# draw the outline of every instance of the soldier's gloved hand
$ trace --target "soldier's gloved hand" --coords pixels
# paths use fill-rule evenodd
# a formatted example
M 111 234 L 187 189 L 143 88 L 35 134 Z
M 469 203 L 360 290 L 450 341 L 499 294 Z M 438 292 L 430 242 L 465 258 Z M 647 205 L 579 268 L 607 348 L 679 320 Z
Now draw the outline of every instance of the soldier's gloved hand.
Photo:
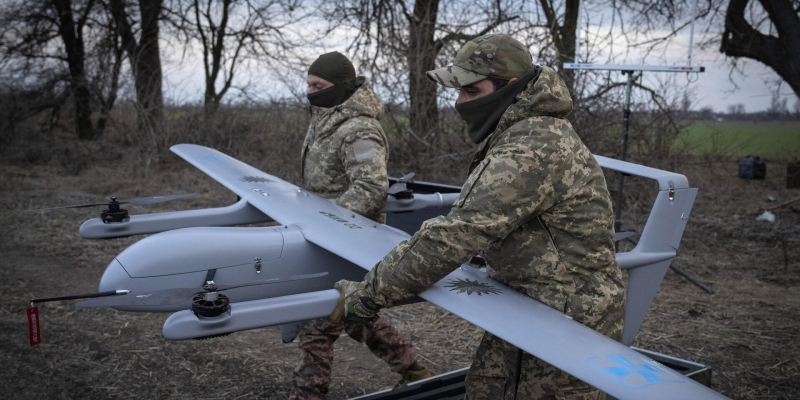
M 366 284 L 363 282 L 356 282 L 345 280 L 341 280 L 333 286 L 341 293 L 337 306 L 329 317 L 330 321 L 337 322 L 343 321 L 365 323 L 375 321 L 378 317 L 378 312 L 380 308 L 367 293 L 365 289 Z

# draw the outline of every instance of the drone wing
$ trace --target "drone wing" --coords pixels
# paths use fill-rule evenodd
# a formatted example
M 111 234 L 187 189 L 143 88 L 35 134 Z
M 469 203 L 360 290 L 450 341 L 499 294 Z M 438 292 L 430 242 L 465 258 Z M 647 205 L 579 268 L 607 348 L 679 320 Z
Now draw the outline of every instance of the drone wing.
M 490 278 L 483 272 L 463 265 L 419 296 L 437 305 L 619 399 L 716 399 L 725 397 L 633 350 L 574 321 L 570 317 L 524 295 Z M 299 227 L 307 240 L 366 269 L 370 269 L 408 235 L 348 211 L 289 183 L 269 175 L 215 150 L 200 146 L 184 144 L 173 146 L 171 150 L 228 188 L 279 223 Z

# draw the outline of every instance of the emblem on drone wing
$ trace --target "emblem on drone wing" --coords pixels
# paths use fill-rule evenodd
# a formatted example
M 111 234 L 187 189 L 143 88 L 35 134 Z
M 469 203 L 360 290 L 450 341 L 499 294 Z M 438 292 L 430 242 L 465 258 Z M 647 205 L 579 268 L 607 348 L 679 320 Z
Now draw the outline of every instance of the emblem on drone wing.
M 586 360 L 588 364 L 601 371 L 630 389 L 640 389 L 647 386 L 666 383 L 681 383 L 686 381 L 676 377 L 675 373 L 671 373 L 655 365 L 652 365 L 645 360 L 639 360 L 627 355 L 608 355 L 592 357 Z
M 270 180 L 264 177 L 254 176 L 244 176 L 239 179 L 239 180 L 243 182 L 254 183 L 266 183 L 271 182 Z
M 468 296 L 474 293 L 478 294 L 480 296 L 484 294 L 499 294 L 503 291 L 492 286 L 487 283 L 482 283 L 477 280 L 473 281 L 469 279 L 460 279 L 449 280 L 445 286 L 447 288 L 458 293 L 467 293 Z

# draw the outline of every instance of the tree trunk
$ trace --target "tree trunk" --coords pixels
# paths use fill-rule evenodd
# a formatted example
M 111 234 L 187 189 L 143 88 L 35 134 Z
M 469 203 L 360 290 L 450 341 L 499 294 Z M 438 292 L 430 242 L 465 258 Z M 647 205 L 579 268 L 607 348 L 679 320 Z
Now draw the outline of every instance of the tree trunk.
M 409 75 L 410 119 L 410 129 L 417 137 L 424 137 L 438 127 L 437 84 L 427 79 L 426 72 L 435 68 L 436 57 L 438 52 L 435 42 L 435 32 L 439 0 L 416 0 L 414 7 L 413 15 L 409 22 L 409 43 L 407 56 Z
M 559 24 L 555 8 L 551 0 L 540 0 L 558 55 L 558 65 L 559 73 L 575 99 L 575 71 L 563 69 L 563 63 L 568 62 L 573 62 L 576 48 L 575 44 L 578 25 L 578 19 L 580 0 L 566 0 L 565 12 L 563 25 Z
M 158 24 L 162 6 L 162 0 L 140 0 L 141 24 L 141 36 L 139 42 L 137 54 L 133 57 L 135 76 L 135 84 L 137 95 L 137 100 L 142 110 L 142 117 L 139 123 L 139 130 L 146 130 L 159 135 L 163 128 L 163 109 L 162 76 L 159 47 L 159 28 Z
M 119 48 L 118 35 L 114 35 L 113 38 L 114 58 L 114 62 L 112 66 L 112 72 L 110 86 L 107 97 L 100 93 L 101 111 L 100 115 L 97 121 L 97 129 L 101 135 L 104 131 L 108 120 L 108 116 L 116 101 L 119 88 L 119 79 L 122 67 L 124 51 L 120 46 Z
M 575 70 L 571 70 L 563 69 L 563 63 L 568 62 L 573 62 L 576 48 L 576 38 L 579 21 L 578 18 L 580 4 L 580 0 L 567 0 L 565 13 L 564 22 L 560 30 L 561 38 L 558 49 L 559 53 L 559 68 L 561 71 L 561 75 L 574 98 L 575 92 Z
M 123 47 L 128 55 L 134 77 L 134 82 L 138 106 L 138 129 L 141 134 L 154 134 L 160 137 L 163 127 L 163 111 L 162 74 L 158 41 L 159 35 L 159 29 L 158 24 L 162 6 L 162 0 L 139 0 L 139 4 L 141 19 L 141 36 L 138 42 L 135 37 L 126 12 L 123 0 L 110 0 L 111 10 L 117 26 Z
M 731 57 L 744 57 L 758 61 L 772 68 L 780 77 L 786 81 L 798 97 L 800 97 L 800 18 L 794 8 L 791 0 L 760 0 L 761 5 L 767 13 L 779 36 L 764 35 L 752 27 L 745 18 L 745 12 L 749 0 L 731 0 L 726 13 L 725 26 L 721 43 L 720 51 L 724 54 Z
M 215 93 L 209 94 L 209 90 L 207 86 L 205 97 L 204 95 L 204 118 L 207 124 L 204 128 L 211 128 L 211 123 L 219 108 L 220 104 L 220 100 Z
M 59 33 L 64 43 L 70 75 L 70 89 L 75 102 L 76 126 L 79 139 L 93 140 L 99 137 L 99 132 L 93 125 L 91 118 L 92 111 L 91 96 L 85 72 L 85 53 L 83 39 L 81 32 L 82 27 L 78 25 L 76 34 L 76 25 L 73 17 L 71 0 L 54 0 L 53 3 L 59 15 Z
M 217 111 L 224 96 L 232 82 L 236 60 L 236 55 L 234 57 L 229 76 L 224 78 L 223 88 L 217 93 L 216 83 L 220 73 L 225 67 L 223 57 L 225 50 L 225 40 L 229 18 L 229 14 L 231 10 L 232 0 L 222 0 L 222 15 L 219 23 L 215 24 L 211 16 L 206 16 L 209 26 L 210 38 L 205 33 L 199 17 L 199 2 L 195 1 L 196 23 L 201 36 L 204 54 L 204 66 L 206 78 L 206 84 L 204 100 L 204 113 L 206 120 L 210 121 Z M 243 38 L 238 40 L 241 47 Z M 237 56 L 240 49 L 236 49 Z

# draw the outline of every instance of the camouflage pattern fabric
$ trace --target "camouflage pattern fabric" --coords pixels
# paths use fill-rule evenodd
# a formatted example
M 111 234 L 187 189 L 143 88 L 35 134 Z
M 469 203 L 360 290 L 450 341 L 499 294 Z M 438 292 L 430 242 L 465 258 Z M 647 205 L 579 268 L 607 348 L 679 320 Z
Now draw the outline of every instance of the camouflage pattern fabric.
M 383 222 L 383 218 L 379 212 L 385 205 L 388 180 L 386 165 L 388 158 L 388 140 L 378 120 L 383 114 L 383 103 L 362 76 L 356 80 L 359 86 L 353 95 L 341 105 L 330 108 L 312 107 L 312 119 L 302 148 L 301 161 L 302 187 L 323 197 L 335 199 L 336 204 L 369 218 Z
M 600 167 L 564 117 L 571 111 L 571 100 L 565 84 L 551 68 L 544 67 L 538 80 L 531 82 L 502 117 L 496 130 L 484 140 L 474 158 L 470 175 L 449 214 L 426 221 L 412 238 L 401 243 L 365 276 L 366 290 L 377 304 L 386 307 L 420 293 L 478 253 L 486 260 L 488 275 L 545 304 L 571 316 L 578 322 L 616 339 L 623 325 L 625 292 L 621 272 L 616 262 L 611 202 Z M 505 366 L 516 361 L 488 339 L 480 346 L 484 354 L 476 356 L 476 370 L 490 370 L 503 380 L 484 380 L 486 386 L 504 392 L 513 391 L 514 376 L 509 376 Z M 523 368 L 538 378 L 544 364 L 530 357 Z M 472 379 L 473 387 L 478 387 L 477 376 Z
M 328 392 L 334 355 L 333 346 L 343 330 L 354 340 L 366 344 L 371 351 L 389 365 L 392 371 L 401 374 L 417 361 L 418 357 L 417 351 L 412 344 L 404 340 L 392 325 L 384 318 L 380 317 L 375 322 L 363 324 L 341 323 L 335 323 L 323 318 L 310 321 L 300 335 L 300 348 L 303 352 L 302 362 L 294 369 L 292 387 L 289 399 L 294 400 L 324 400 Z
M 335 198 L 338 205 L 365 216 L 382 222 L 382 216 L 379 212 L 385 204 L 388 185 L 386 166 L 388 155 L 388 144 L 386 136 L 378 120 L 383 115 L 383 103 L 362 77 L 357 82 L 360 86 L 350 98 L 339 106 L 331 108 L 312 107 L 312 120 L 305 139 L 302 152 L 302 187 L 326 198 Z M 313 320 L 308 323 L 299 336 L 299 346 L 303 353 L 303 359 L 294 371 L 290 399 L 325 399 L 329 387 L 333 358 L 333 345 L 343 330 L 352 338 L 367 345 L 374 354 L 385 361 L 395 372 L 402 373 L 418 359 L 417 351 L 412 344 L 403 340 L 398 331 L 382 317 L 371 323 L 334 323 L 326 319 Z
M 530 51 L 520 42 L 507 34 L 488 34 L 467 42 L 458 52 L 453 63 L 445 67 L 427 72 L 428 78 L 446 87 L 460 88 L 490 77 L 508 80 L 522 76 L 533 66 Z

